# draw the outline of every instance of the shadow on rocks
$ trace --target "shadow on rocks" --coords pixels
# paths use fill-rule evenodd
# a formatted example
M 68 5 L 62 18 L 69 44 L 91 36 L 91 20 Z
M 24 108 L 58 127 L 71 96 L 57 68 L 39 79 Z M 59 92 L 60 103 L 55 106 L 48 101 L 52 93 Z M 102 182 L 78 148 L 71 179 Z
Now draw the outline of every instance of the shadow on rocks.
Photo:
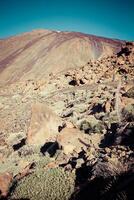
M 103 177 L 102 176 L 96 177 L 93 180 L 89 181 L 78 189 L 74 193 L 71 197 L 70 200 L 90 200 L 88 199 L 97 200 L 133 200 L 134 194 L 133 186 L 134 184 L 134 173 L 130 171 L 128 172 L 127 172 L 117 176 Z
M 45 143 L 41 148 L 40 151 L 43 155 L 47 155 L 45 154 L 48 153 L 50 157 L 53 157 L 58 149 L 60 149 L 59 146 L 60 145 L 56 142 L 49 142 Z

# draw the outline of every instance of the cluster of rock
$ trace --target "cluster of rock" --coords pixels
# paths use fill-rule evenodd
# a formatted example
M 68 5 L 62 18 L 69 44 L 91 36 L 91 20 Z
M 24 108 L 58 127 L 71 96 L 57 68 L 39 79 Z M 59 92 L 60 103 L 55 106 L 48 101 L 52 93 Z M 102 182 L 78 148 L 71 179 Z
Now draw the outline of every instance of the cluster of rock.
M 94 62 L 92 61 L 88 62 L 87 65 L 83 66 L 80 68 L 79 69 L 77 68 L 73 70 L 69 70 L 65 75 L 66 77 L 70 77 L 69 85 L 79 85 L 97 83 L 99 82 L 100 83 L 108 81 L 114 81 L 119 80 L 120 76 L 121 76 L 127 80 L 131 79 L 134 75 L 133 67 L 134 59 L 134 48 L 133 43 L 129 43 L 129 42 L 124 46 L 122 47 L 121 51 L 117 54 L 104 58 L 98 60 Z
M 132 186 L 134 182 L 134 134 L 134 89 L 133 85 L 134 65 L 134 43 L 126 43 L 118 54 L 95 61 L 89 61 L 86 65 L 76 69 L 71 69 L 55 75 L 51 74 L 48 80 L 35 82 L 35 81 L 18 82 L 0 89 L 0 98 L 1 102 L 0 107 L 1 112 L 0 123 L 0 192 L 1 190 L 0 198 L 14 199 L 42 199 L 50 195 L 50 200 L 54 199 L 73 200 L 89 199 L 89 195 L 93 200 L 106 199 L 111 195 L 111 199 L 131 199 L 133 193 Z M 65 188 L 65 192 L 61 194 L 64 189 L 60 184 L 62 181 Z M 31 184 L 34 184 L 33 191 L 30 190 Z M 50 189 L 47 185 L 51 185 Z

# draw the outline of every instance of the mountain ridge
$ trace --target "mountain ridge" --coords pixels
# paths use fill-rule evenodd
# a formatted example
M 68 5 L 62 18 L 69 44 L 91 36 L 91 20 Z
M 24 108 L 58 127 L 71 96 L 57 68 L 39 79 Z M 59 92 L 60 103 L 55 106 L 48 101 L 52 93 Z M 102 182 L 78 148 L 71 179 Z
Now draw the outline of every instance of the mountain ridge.
M 79 31 L 73 31 L 75 30 L 70 31 L 64 30 L 65 31 L 61 30 L 47 29 L 45 29 L 41 28 L 43 29 L 37 28 L 39 29 L 33 29 L 30 31 L 22 32 L 10 35 L 11 36 L 1 37 L 0 40 L 4 40 L 12 38 L 21 36 L 27 34 L 37 32 L 41 32 L 48 31 L 60 33 L 78 33 L 88 36 L 94 36 L 99 38 L 110 39 L 108 40 L 123 41 L 129 41 L 126 39 L 114 38 L 105 36 L 88 33 Z M 131 40 L 130 42 L 132 42 Z
M 104 56 L 108 56 L 118 52 L 121 48 L 125 41 L 118 40 L 105 38 L 92 35 L 85 34 L 77 32 L 61 32 L 45 30 L 36 30 L 26 33 L 5 39 L 0 41 L 0 76 L 1 84 L 13 83 L 13 82 L 21 80 L 36 79 L 34 80 L 40 79 L 43 77 L 47 77 L 51 73 L 57 73 L 64 70 L 81 66 L 86 64 L 90 60 L 95 60 Z

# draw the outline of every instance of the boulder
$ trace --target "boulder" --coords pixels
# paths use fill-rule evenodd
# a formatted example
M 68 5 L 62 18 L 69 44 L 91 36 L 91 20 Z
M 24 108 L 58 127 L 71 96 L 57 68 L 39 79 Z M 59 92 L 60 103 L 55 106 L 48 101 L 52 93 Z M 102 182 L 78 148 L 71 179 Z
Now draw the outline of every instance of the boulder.
M 60 147 L 61 146 L 63 150 L 63 151 L 66 155 L 69 154 L 73 153 L 74 151 L 78 153 L 83 149 L 81 148 L 84 148 L 89 145 L 89 136 L 83 133 L 79 130 L 75 128 L 64 128 L 57 137 L 57 141 Z
M 65 124 L 67 128 L 74 128 L 75 127 L 73 123 L 69 121 L 66 121 Z
M 77 169 L 81 167 L 84 163 L 85 162 L 83 158 L 78 158 L 80 159 L 77 159 L 75 168 Z
M 13 177 L 11 173 L 6 172 L 1 174 L 0 175 L 0 197 L 2 198 L 3 197 L 7 197 L 9 190 L 10 187 L 13 179 Z
M 125 96 L 121 97 L 121 107 L 123 108 L 129 105 L 133 105 L 134 103 L 134 99 L 133 98 L 123 97 Z
M 134 119 L 134 104 L 129 104 L 127 105 L 123 108 L 122 113 L 124 119 L 129 121 L 133 121 Z
M 134 98 L 134 87 L 131 88 L 126 92 L 124 96 L 128 97 L 129 98 Z
M 118 56 L 117 63 L 117 64 L 122 65 L 126 64 L 125 63 L 125 61 L 123 57 L 123 56 L 119 57 Z
M 109 113 L 111 110 L 111 103 L 108 99 L 105 103 L 104 108 L 106 113 Z
M 37 103 L 32 106 L 32 114 L 30 124 L 27 135 L 27 142 L 28 144 L 39 145 L 44 145 L 47 140 L 48 139 L 53 138 L 58 134 L 58 130 L 59 126 L 62 126 L 62 122 L 60 118 L 47 106 L 43 104 L 39 103 Z

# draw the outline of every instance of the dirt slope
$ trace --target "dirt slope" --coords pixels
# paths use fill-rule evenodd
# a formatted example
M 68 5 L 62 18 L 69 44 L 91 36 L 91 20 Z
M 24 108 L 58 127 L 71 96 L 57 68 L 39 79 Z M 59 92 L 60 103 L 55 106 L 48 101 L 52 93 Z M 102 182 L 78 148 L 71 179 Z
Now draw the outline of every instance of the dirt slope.
M 21 35 L 2 40 L 0 40 L 0 84 L 12 83 L 21 80 L 25 80 L 34 79 L 38 80 L 47 76 L 52 72 L 56 73 L 66 69 L 71 68 L 78 67 L 86 64 L 90 59 L 92 60 L 97 59 L 105 55 L 110 55 L 114 52 L 120 51 L 119 50 L 123 41 L 108 39 L 91 35 L 84 34 L 75 32 L 60 32 L 44 30 L 37 30 L 29 33 L 25 33 Z

